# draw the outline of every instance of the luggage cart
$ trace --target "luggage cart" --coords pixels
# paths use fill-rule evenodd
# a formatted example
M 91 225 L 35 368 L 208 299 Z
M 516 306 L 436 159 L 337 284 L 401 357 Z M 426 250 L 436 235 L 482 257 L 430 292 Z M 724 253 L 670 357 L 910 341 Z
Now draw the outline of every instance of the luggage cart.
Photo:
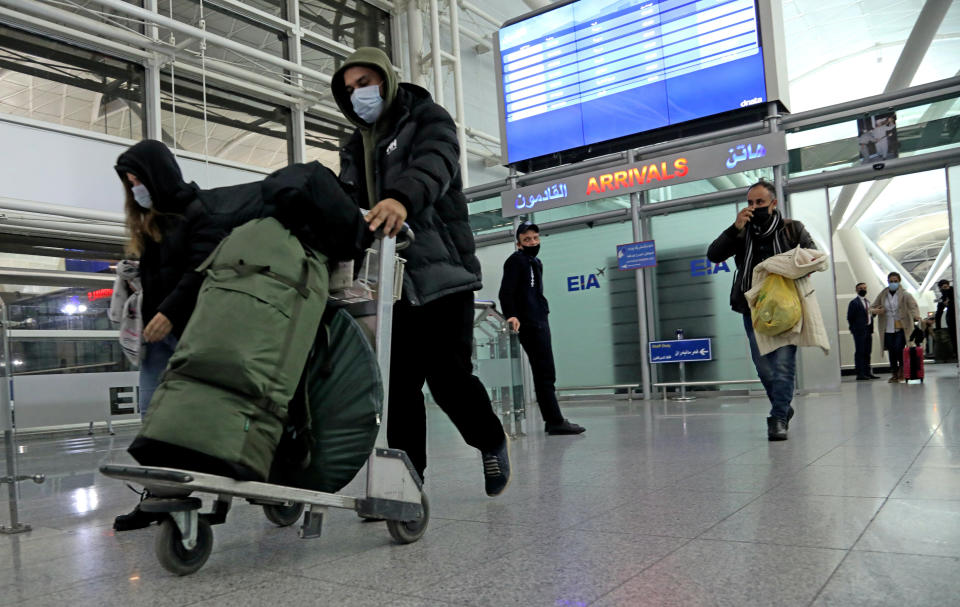
M 140 507 L 144 511 L 169 515 L 161 521 L 155 540 L 155 553 L 162 567 L 177 575 L 188 575 L 200 569 L 211 554 L 213 543 L 212 526 L 224 523 L 234 497 L 262 507 L 268 520 L 279 526 L 291 526 L 303 517 L 299 533 L 300 538 L 320 537 L 324 515 L 328 508 L 352 509 L 362 518 L 385 519 L 390 536 L 399 543 L 414 543 L 425 533 L 429 518 L 429 505 L 420 479 L 404 451 L 386 448 L 386 429 L 389 391 L 385 389 L 379 431 L 374 448 L 368 459 L 365 497 L 353 497 L 262 482 L 238 481 L 228 477 L 179 469 L 108 464 L 100 467 L 100 474 L 144 486 L 152 496 L 142 500 Z M 402 288 L 403 260 L 396 255 L 397 239 L 391 237 L 379 240 L 379 250 L 368 249 L 359 279 L 330 298 L 345 303 L 375 303 L 374 343 L 383 384 L 389 386 L 392 307 Z M 201 513 L 203 501 L 192 493 L 213 494 L 212 510 Z M 406 229 L 401 236 L 407 243 L 413 239 L 413 233 Z M 348 273 L 352 280 L 352 263 Z

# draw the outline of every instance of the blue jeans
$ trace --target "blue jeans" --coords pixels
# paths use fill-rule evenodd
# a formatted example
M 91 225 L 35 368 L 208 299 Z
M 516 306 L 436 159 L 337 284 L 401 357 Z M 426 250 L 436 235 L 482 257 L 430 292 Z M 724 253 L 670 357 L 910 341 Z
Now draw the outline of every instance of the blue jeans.
M 771 403 L 770 416 L 786 421 L 789 413 L 793 409 L 790 405 L 794 393 L 796 370 L 796 355 L 797 347 L 793 345 L 783 346 L 765 355 L 760 356 L 750 315 L 745 313 L 743 320 L 746 333 L 750 344 L 751 354 L 756 370 Z
M 158 385 L 177 344 L 178 339 L 169 333 L 165 338 L 157 342 L 145 343 L 140 363 L 139 376 L 139 394 L 138 401 L 141 419 L 145 419 L 149 403 Z

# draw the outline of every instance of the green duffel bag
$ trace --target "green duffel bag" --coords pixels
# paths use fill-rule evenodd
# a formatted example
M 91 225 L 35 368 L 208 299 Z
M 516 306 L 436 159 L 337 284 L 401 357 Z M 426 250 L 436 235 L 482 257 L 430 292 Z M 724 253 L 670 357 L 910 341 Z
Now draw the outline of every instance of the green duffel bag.
M 294 394 L 318 330 L 328 297 L 328 273 L 325 257 L 305 248 L 275 218 L 256 219 L 234 229 L 198 269 L 206 274 L 195 308 L 151 402 L 142 430 L 128 450 L 142 464 L 193 469 L 249 480 L 266 479 L 287 415 L 287 405 Z
M 293 458 L 285 459 L 279 450 L 270 477 L 271 482 L 324 492 L 336 492 L 352 480 L 372 452 L 379 430 L 384 391 L 375 352 L 370 342 L 370 337 L 344 308 L 332 312 L 321 328 L 315 348 L 305 371 L 304 384 L 300 396 L 306 395 L 304 402 L 296 401 L 307 410 L 307 417 L 299 423 L 305 427 L 306 445 L 297 448 L 309 450 L 308 464 L 302 466 L 291 460 L 300 460 L 303 454 L 298 452 Z M 291 411 L 291 418 L 297 417 L 296 411 Z M 289 433 L 283 441 L 292 440 Z

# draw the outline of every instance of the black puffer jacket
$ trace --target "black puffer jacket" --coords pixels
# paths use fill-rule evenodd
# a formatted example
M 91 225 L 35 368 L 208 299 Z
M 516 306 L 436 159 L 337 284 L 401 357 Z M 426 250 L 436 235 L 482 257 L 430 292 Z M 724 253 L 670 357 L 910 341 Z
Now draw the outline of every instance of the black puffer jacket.
M 155 140 L 144 140 L 130 148 L 119 157 L 115 168 L 122 179 L 126 181 L 126 172 L 134 173 L 151 194 L 153 208 L 159 213 L 158 222 L 162 235 L 160 243 L 146 237 L 140 261 L 141 284 L 143 289 L 142 315 L 146 325 L 157 312 L 163 313 L 173 324 L 172 333 L 179 338 L 192 312 L 204 276 L 194 271 L 216 246 L 226 233 L 225 229 L 214 224 L 197 196 L 200 190 L 196 184 L 185 182 L 175 158 L 165 145 Z
M 480 264 L 475 254 L 475 243 L 468 219 L 468 212 L 459 169 L 459 146 L 454 122 L 448 113 L 432 99 L 427 91 L 416 85 L 400 83 L 391 95 L 385 96 L 390 102 L 375 128 L 359 119 L 343 86 L 343 71 L 354 64 L 373 65 L 383 74 L 385 70 L 375 63 L 376 59 L 366 48 L 369 57 L 360 53 L 349 59 L 333 77 L 334 95 L 342 111 L 359 127 L 341 151 L 340 179 L 351 192 L 360 206 L 368 207 L 371 199 L 395 198 L 407 208 L 407 220 L 415 234 L 415 242 L 401 254 L 407 261 L 404 278 L 404 300 L 415 305 L 422 305 L 448 294 L 477 290 L 482 286 Z M 365 165 L 364 132 L 371 141 L 370 132 L 384 133 L 376 137 L 374 156 L 375 197 L 369 196 Z

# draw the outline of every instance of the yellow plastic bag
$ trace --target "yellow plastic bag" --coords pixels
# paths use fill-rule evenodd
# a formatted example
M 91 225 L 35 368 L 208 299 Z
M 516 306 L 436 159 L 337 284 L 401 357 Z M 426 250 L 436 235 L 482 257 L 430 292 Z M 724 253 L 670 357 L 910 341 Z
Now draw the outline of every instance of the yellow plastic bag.
M 755 301 L 752 311 L 752 321 L 754 329 L 757 333 L 768 336 L 775 336 L 788 331 L 796 325 L 802 318 L 802 306 L 793 280 L 784 277 L 776 274 L 770 274 L 764 281 Z

